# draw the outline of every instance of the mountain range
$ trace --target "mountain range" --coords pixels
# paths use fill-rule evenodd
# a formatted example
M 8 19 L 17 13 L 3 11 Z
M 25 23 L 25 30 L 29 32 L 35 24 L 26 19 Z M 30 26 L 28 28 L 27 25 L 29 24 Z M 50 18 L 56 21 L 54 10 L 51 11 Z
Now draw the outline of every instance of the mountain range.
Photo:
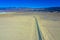
M 41 12 L 39 11 L 48 12 L 57 12 L 55 11 L 60 12 L 60 7 L 54 7 L 42 8 L 34 8 L 22 7 L 16 7 L 18 8 L 14 7 L 7 7 L 5 8 L 0 8 L 0 12 L 5 12 L 3 11 L 8 12 L 12 12 L 17 11 L 15 12 L 26 11 L 32 11 Z

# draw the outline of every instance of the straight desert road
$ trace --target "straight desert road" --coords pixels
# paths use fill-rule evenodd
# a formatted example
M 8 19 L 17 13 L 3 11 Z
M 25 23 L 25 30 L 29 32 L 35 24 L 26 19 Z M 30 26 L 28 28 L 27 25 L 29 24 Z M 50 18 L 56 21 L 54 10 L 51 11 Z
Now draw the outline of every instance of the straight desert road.
M 34 27 L 36 27 L 35 20 L 33 17 L 34 16 L 32 16 L 26 15 L 28 16 L 24 15 L 20 15 L 16 16 L 17 15 L 11 15 L 13 16 L 10 15 L 6 16 L 8 15 L 2 16 L 4 15 L 0 16 L 0 40 L 38 40 L 36 28 Z

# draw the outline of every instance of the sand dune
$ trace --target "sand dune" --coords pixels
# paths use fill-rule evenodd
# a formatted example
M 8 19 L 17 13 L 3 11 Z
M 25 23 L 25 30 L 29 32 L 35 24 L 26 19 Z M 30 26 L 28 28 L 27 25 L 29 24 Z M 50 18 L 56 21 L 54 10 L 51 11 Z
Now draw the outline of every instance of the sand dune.
M 37 12 L 26 12 L 24 13 L 23 11 L 22 13 L 18 14 L 20 13 L 10 14 L 5 14 L 1 15 L 0 13 L 0 40 L 38 40 L 39 36 L 38 38 L 38 32 L 36 26 L 37 28 L 35 18 L 33 17 L 34 15 L 37 19 L 39 27 L 42 37 L 43 40 L 60 40 L 60 17 L 58 13 L 57 14 L 55 13 L 51 13 Z M 30 15 L 30 13 L 31 13 L 31 14 Z

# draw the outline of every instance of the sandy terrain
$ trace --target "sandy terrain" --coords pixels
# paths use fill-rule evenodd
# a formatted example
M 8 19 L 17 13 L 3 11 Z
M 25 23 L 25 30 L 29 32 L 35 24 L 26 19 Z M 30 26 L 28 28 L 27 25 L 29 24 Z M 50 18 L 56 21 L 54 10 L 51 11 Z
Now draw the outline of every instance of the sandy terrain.
M 36 28 L 35 22 L 33 16 L 29 16 L 27 15 L 28 16 L 24 15 L 20 16 L 22 15 L 16 16 L 17 15 L 10 16 L 12 15 L 7 16 L 6 14 L 6 16 L 2 15 L 1 17 L 0 15 L 0 40 L 37 40 L 37 34 L 36 30 L 35 26 Z M 3 16 L 3 17 L 2 18 L 2 16 Z
M 0 40 L 38 40 L 38 38 L 37 34 L 38 36 L 36 26 L 36 22 L 33 16 L 35 16 L 37 19 L 40 29 L 40 30 L 42 37 L 43 40 L 60 40 L 60 18 L 59 13 L 55 14 L 57 13 L 53 13 L 39 12 L 27 12 L 23 13 L 20 13 L 19 15 L 19 13 L 11 15 L 3 15 L 1 16 L 0 14 Z
M 57 13 L 51 13 L 53 14 L 49 13 L 48 14 L 47 13 L 41 14 L 40 15 L 40 21 L 38 17 L 40 28 L 42 33 L 45 40 L 60 40 L 60 18 L 59 13 L 55 14 Z

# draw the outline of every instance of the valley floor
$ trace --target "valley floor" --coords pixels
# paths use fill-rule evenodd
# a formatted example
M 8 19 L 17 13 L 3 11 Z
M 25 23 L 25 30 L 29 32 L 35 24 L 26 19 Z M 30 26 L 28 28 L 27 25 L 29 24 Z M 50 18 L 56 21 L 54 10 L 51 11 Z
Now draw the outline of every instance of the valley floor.
M 30 14 L 30 12 L 28 13 L 28 12 L 27 13 L 26 12 L 25 13 L 17 13 L 17 12 L 15 14 L 9 14 L 7 15 L 7 14 L 5 15 L 5 14 L 2 15 L 0 14 L 0 40 L 40 40 L 38 39 L 39 37 L 37 28 L 36 21 L 35 21 L 34 15 L 36 18 L 39 26 L 39 30 L 40 30 L 41 34 L 40 34 L 43 40 L 60 40 L 60 17 L 58 13 L 57 14 L 54 14 L 54 13 L 43 13 L 41 12 L 41 13 L 40 12 L 34 12 Z M 26 14 L 25 14 L 26 13 Z

